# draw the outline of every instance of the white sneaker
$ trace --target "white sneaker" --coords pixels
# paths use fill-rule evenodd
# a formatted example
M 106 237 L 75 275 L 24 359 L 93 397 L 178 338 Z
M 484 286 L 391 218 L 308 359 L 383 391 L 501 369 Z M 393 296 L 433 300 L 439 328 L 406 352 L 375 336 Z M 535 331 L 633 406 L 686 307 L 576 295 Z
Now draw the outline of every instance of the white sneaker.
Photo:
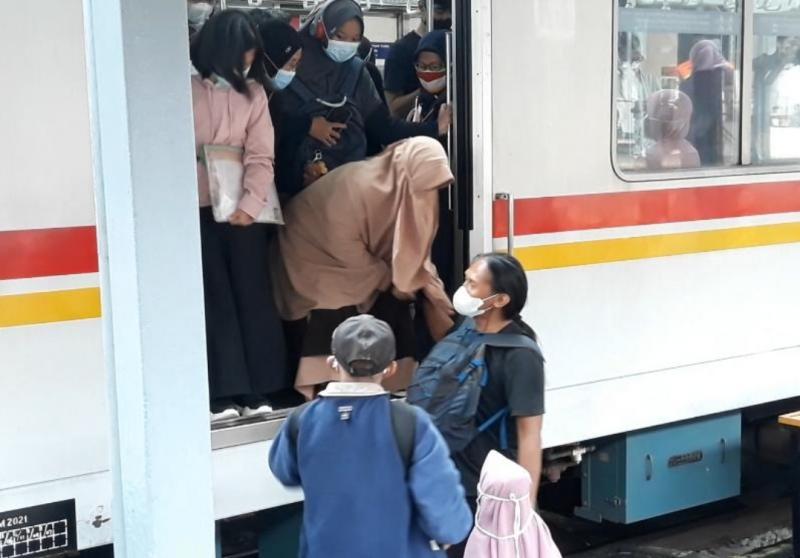
M 273 412 L 272 407 L 266 404 L 264 404 L 256 408 L 246 407 L 241 408 L 241 416 L 245 417 L 249 417 L 268 414 Z
M 228 408 L 216 413 L 211 412 L 211 422 L 218 422 L 238 418 L 240 415 L 236 408 Z

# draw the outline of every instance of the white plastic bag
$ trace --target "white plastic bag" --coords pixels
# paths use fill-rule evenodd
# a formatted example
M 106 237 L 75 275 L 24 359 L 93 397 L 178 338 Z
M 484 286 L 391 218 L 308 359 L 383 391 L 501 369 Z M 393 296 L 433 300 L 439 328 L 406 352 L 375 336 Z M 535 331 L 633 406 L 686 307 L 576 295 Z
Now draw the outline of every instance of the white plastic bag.
M 213 216 L 217 222 L 228 222 L 237 209 L 244 192 L 243 183 L 244 172 L 243 157 L 243 149 L 224 145 L 204 145 L 203 154 L 209 181 L 209 190 Z M 284 225 L 284 220 L 274 181 L 267 188 L 267 204 L 255 220 L 259 223 Z

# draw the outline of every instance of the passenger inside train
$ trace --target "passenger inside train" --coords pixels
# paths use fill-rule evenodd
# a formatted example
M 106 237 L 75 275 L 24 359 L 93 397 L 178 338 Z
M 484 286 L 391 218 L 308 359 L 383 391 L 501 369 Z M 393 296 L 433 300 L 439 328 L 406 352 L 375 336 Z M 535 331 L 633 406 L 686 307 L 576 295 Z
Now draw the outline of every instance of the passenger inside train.
M 400 118 L 405 118 L 413 107 L 417 96 L 422 92 L 415 67 L 416 54 L 421 40 L 428 32 L 428 5 L 427 0 L 420 0 L 418 5 L 422 18 L 417 28 L 411 31 L 394 43 L 390 48 L 385 67 L 385 79 L 386 95 L 392 114 Z M 447 31 L 452 27 L 452 9 L 450 0 L 433 0 L 433 29 Z
M 695 168 L 701 166 L 699 154 L 692 144 L 686 139 L 689 134 L 693 107 L 691 101 L 687 95 L 680 91 L 672 89 L 658 91 L 650 96 L 647 101 L 647 115 L 645 121 L 645 136 L 654 142 L 647 147 L 646 158 L 648 170 L 664 170 L 690 168 Z
M 240 11 L 225 11 L 211 18 L 193 38 L 190 58 L 197 73 L 192 78 L 192 88 L 199 196 L 208 362 L 212 420 L 269 413 L 268 394 L 281 390 L 287 384 L 286 348 L 282 328 L 269 285 L 268 237 L 267 225 L 255 222 L 267 204 L 268 186 L 274 182 L 274 135 L 264 87 L 265 79 L 261 42 L 252 20 Z M 206 146 L 223 146 L 241 153 L 243 195 L 234 213 L 222 222 L 213 214 L 210 184 L 217 178 L 207 171 L 204 154 Z
M 697 150 L 703 167 L 723 164 L 725 155 L 724 151 L 725 115 L 731 113 L 733 109 L 732 105 L 734 82 L 733 66 L 726 60 L 717 44 L 710 40 L 701 40 L 693 45 L 689 57 L 692 67 L 691 76 L 681 84 L 680 88 L 691 100 L 693 108 L 689 136 L 689 140 Z
M 427 122 L 436 118 L 440 108 L 446 101 L 448 70 L 446 66 L 447 32 L 439 30 L 433 30 L 421 39 L 415 55 L 415 68 L 418 80 L 422 89 L 414 101 L 414 107 L 407 117 L 411 122 Z
M 396 143 L 376 157 L 335 169 L 298 194 L 286 207 L 286 226 L 279 231 L 280 264 L 274 268 L 275 293 L 281 317 L 292 324 L 290 337 L 303 339 L 295 387 L 309 399 L 332 378 L 326 360 L 330 352 L 330 340 L 333 330 L 348 317 L 362 313 L 370 313 L 390 324 L 397 339 L 397 358 L 401 370 L 386 386 L 396 391 L 408 385 L 414 365 L 415 340 L 410 303 L 420 291 L 426 300 L 425 313 L 435 325 L 443 322 L 452 311 L 446 293 L 430 260 L 430 247 L 436 232 L 438 211 L 438 191 L 454 180 L 446 154 L 438 141 L 421 137 Z

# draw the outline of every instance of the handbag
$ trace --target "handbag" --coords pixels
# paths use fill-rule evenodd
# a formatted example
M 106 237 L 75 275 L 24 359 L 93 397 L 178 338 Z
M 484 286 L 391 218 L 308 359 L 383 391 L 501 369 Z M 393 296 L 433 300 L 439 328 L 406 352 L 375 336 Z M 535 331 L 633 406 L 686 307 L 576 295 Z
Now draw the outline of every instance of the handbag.
M 244 193 L 243 180 L 244 176 L 243 149 L 225 145 L 203 145 L 203 160 L 207 170 L 212 211 L 215 221 L 220 222 L 228 222 L 237 209 Z M 265 207 L 255 219 L 257 223 L 284 225 L 284 220 L 274 180 L 267 187 Z

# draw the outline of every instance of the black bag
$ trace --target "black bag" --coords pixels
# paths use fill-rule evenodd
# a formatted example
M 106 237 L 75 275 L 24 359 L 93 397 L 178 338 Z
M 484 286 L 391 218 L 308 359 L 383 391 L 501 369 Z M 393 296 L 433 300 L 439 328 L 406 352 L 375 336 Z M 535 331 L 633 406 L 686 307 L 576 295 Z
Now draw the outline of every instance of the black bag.
M 357 57 L 345 63 L 346 70 L 341 89 L 344 95 L 335 99 L 323 99 L 314 94 L 299 78 L 293 79 L 287 89 L 302 100 L 301 112 L 311 118 L 322 116 L 331 121 L 347 124 L 347 128 L 341 131 L 341 138 L 333 147 L 328 147 L 309 135 L 304 138 L 298 149 L 292 174 L 293 179 L 298 186 L 297 191 L 302 190 L 304 169 L 310 163 L 320 161 L 324 163 L 329 171 L 347 163 L 366 159 L 367 143 L 364 118 L 355 100 L 356 89 L 363 72 L 363 61 Z

